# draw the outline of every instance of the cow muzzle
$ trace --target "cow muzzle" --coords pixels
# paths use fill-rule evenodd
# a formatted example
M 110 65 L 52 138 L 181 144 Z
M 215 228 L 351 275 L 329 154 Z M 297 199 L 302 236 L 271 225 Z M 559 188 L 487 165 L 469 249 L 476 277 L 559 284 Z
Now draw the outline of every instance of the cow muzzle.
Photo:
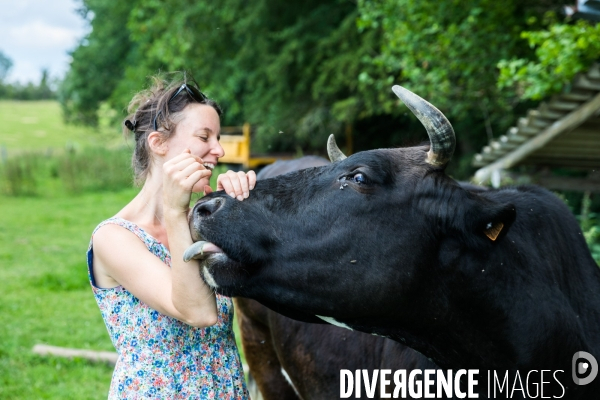
M 214 198 L 201 199 L 196 203 L 188 215 L 188 221 L 192 238 L 195 242 L 204 240 L 200 232 L 200 229 L 204 222 L 213 217 L 220 210 L 221 210 L 227 199 L 220 197 L 212 197 Z
M 216 197 L 205 200 L 201 200 L 193 207 L 192 212 L 192 218 L 197 219 L 202 219 L 210 216 L 218 212 L 225 203 L 225 199 L 220 197 Z
M 224 253 L 219 247 L 212 243 L 205 240 L 200 231 L 202 224 L 209 218 L 213 217 L 222 207 L 225 203 L 226 199 L 219 197 L 204 199 L 200 200 L 192 209 L 188 217 L 190 227 L 190 231 L 192 238 L 195 243 L 188 248 L 184 254 L 184 260 L 187 262 L 192 259 L 204 259 L 213 254 Z

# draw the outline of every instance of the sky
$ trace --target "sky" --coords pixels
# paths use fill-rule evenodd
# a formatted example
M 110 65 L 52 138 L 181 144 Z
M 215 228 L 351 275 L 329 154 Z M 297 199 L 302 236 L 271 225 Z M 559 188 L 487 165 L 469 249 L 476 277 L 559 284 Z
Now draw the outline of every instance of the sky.
M 48 68 L 51 77 L 62 78 L 68 69 L 70 59 L 69 52 L 73 50 L 90 29 L 87 23 L 76 11 L 81 5 L 81 0 L 0 0 L 0 51 L 13 61 L 13 65 L 6 79 L 9 82 L 31 82 L 38 83 L 41 78 L 41 69 Z

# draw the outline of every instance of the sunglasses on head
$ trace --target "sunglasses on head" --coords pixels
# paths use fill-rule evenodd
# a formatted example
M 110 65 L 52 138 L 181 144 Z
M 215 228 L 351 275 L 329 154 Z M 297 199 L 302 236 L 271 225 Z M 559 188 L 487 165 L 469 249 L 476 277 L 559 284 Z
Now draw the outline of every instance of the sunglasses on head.
M 177 97 L 184 89 L 188 95 L 194 100 L 199 103 L 207 100 L 207 97 L 199 90 L 196 87 L 188 85 L 187 83 L 183 83 L 179 88 L 169 99 L 167 103 L 167 107 L 172 100 Z M 153 122 L 153 127 L 154 131 L 158 131 L 157 120 L 158 116 L 160 115 L 160 110 L 156 115 Z

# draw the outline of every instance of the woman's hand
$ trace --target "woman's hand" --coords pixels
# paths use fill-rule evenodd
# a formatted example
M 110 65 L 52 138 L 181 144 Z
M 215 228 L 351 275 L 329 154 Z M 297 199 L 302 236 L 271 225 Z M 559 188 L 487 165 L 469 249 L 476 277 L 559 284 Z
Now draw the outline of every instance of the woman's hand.
M 255 172 L 251 170 L 246 173 L 242 171 L 234 172 L 230 170 L 225 173 L 218 176 L 217 181 L 217 190 L 224 190 L 228 195 L 241 201 L 249 196 L 249 191 L 255 187 L 256 181 L 256 176 Z
M 183 153 L 164 163 L 163 168 L 163 195 L 164 207 L 170 209 L 180 212 L 188 212 L 189 204 L 191 197 L 192 189 L 197 182 L 204 178 L 210 178 L 212 172 L 203 165 L 202 159 L 191 154 L 190 150 L 186 149 Z

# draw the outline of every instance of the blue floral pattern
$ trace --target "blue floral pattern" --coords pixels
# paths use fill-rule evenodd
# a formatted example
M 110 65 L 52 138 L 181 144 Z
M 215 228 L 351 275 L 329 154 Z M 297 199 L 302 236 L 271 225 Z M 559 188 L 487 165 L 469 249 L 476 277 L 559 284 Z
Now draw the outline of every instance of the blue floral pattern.
M 212 327 L 196 328 L 152 309 L 121 286 L 105 289 L 95 286 L 92 270 L 93 251 L 91 240 L 87 254 L 89 277 L 93 292 L 112 341 L 119 355 L 110 386 L 108 399 L 145 399 L 149 398 L 172 399 L 249 399 L 242 368 L 232 329 L 233 317 L 233 305 L 231 299 L 217 294 L 218 322 Z M 105 224 L 117 224 L 136 234 L 151 252 L 167 265 L 171 266 L 171 257 L 164 245 L 133 223 L 120 218 L 111 218 L 99 224 L 94 233 Z

